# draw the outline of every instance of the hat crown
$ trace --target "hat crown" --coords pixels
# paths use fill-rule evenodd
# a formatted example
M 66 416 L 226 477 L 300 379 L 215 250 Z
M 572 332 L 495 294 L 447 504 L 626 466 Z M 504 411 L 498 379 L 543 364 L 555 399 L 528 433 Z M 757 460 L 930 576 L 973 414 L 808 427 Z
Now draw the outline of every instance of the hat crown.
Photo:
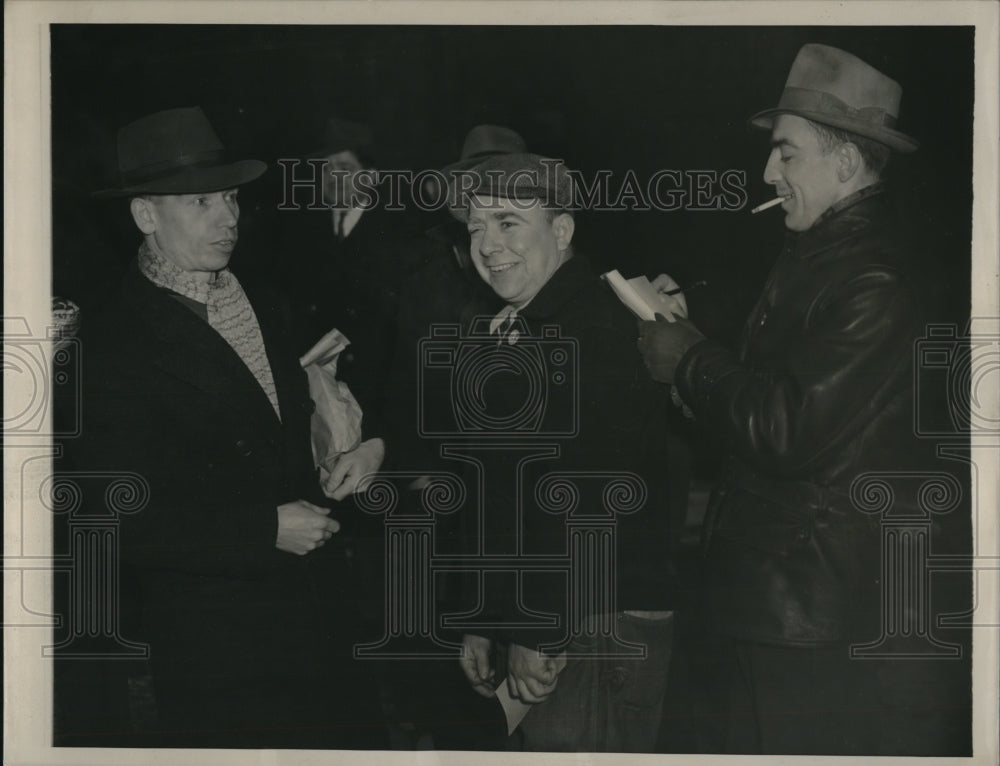
M 902 93 L 901 85 L 852 54 L 830 46 L 810 43 L 800 49 L 793 63 L 778 105 L 755 114 L 750 121 L 754 127 L 771 130 L 775 116 L 790 114 L 821 124 L 846 131 L 881 143 L 898 152 L 911 152 L 920 145 L 915 139 L 895 129 Z
M 118 163 L 120 172 L 127 177 L 134 173 L 184 161 L 208 160 L 222 157 L 225 149 L 201 108 L 191 107 L 166 110 L 139 119 L 121 128 L 118 135 Z
M 504 154 L 527 153 L 527 146 L 523 138 L 516 132 L 506 127 L 487 124 L 482 124 L 472 128 L 466 136 L 461 153 L 461 160 L 466 160 L 478 157 L 485 157 L 497 154 Z
M 332 117 L 327 120 L 324 126 L 322 140 L 323 152 L 328 155 L 341 151 L 357 151 L 362 150 L 370 152 L 374 143 L 372 132 L 368 125 L 337 117 Z
M 788 76 L 785 87 L 810 90 L 828 94 L 835 97 L 852 109 L 880 109 L 893 118 L 898 118 L 902 89 L 898 83 L 854 55 L 833 47 L 819 44 L 807 44 L 799 51 Z
M 203 193 L 238 187 L 257 178 L 266 171 L 266 164 L 256 160 L 232 160 L 200 107 L 185 107 L 161 111 L 136 120 L 121 128 L 117 135 L 118 165 L 118 182 L 115 187 L 94 192 L 95 198 L 109 198 L 139 194 L 182 194 Z

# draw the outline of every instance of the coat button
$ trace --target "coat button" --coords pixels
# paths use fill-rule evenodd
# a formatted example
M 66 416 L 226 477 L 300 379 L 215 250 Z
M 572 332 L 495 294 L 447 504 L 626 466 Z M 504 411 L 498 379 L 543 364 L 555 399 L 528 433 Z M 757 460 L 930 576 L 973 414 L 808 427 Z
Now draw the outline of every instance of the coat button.
M 302 402 L 302 410 L 307 414 L 311 414 L 316 411 L 316 406 L 314 400 L 310 399 Z
M 809 541 L 811 536 L 809 529 L 802 529 L 797 532 L 796 536 L 796 540 L 801 543 L 805 543 Z
M 235 445 L 238 453 L 239 454 L 244 457 L 249 457 L 252 453 L 252 449 L 249 442 L 243 439 L 241 439 L 236 441 Z
M 620 692 L 625 685 L 628 674 L 627 670 L 621 666 L 615 666 L 607 678 L 607 684 L 613 692 Z

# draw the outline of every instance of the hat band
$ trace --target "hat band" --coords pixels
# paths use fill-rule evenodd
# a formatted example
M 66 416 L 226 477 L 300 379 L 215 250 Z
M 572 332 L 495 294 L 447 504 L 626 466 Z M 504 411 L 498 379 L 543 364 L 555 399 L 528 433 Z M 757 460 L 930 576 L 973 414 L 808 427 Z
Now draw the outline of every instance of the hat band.
M 460 161 L 466 161 L 476 159 L 486 158 L 511 153 L 504 150 L 496 149 L 488 149 L 484 150 L 476 151 L 462 157 Z
M 872 125 L 893 128 L 896 123 L 896 117 L 880 107 L 853 108 L 836 96 L 827 92 L 795 87 L 785 87 L 777 109 L 811 112 L 849 118 Z
M 225 151 L 221 149 L 213 149 L 197 153 L 184 155 L 157 162 L 144 165 L 138 168 L 121 171 L 122 181 L 125 186 L 146 183 L 160 180 L 184 169 L 214 167 L 223 163 L 225 158 Z

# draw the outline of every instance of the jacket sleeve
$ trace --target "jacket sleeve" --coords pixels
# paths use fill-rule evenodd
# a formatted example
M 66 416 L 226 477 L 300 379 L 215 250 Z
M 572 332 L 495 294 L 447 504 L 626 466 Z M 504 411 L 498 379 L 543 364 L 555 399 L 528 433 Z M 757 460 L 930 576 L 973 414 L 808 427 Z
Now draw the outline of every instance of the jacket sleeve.
M 822 460 L 823 456 L 859 432 L 899 391 L 911 355 L 916 309 L 914 298 L 898 271 L 879 268 L 860 272 L 828 291 L 811 310 L 801 333 L 790 335 L 779 365 L 758 366 L 741 361 L 735 353 L 708 339 L 689 349 L 678 367 L 676 382 L 680 395 L 725 450 L 734 453 L 756 468 L 777 475 L 791 476 Z

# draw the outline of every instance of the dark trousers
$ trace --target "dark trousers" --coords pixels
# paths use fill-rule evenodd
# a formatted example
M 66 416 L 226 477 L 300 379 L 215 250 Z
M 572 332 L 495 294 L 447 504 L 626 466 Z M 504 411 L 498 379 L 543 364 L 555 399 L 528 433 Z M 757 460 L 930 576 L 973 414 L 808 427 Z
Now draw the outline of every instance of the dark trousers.
M 570 659 L 558 678 L 556 689 L 548 699 L 532 707 L 515 733 L 521 749 L 528 751 L 574 752 L 654 752 L 662 711 L 672 650 L 674 617 L 645 618 L 619 612 L 614 618 L 618 637 L 631 644 L 645 647 L 645 657 L 617 657 L 621 649 L 606 637 L 575 639 L 569 650 L 585 655 Z
M 848 644 L 803 649 L 746 642 L 704 633 L 698 646 L 690 647 L 688 695 L 692 705 L 695 736 L 691 751 L 743 754 L 888 755 L 965 756 L 971 755 L 971 676 L 968 646 L 959 659 L 851 659 Z M 679 722 L 665 720 L 665 727 Z

